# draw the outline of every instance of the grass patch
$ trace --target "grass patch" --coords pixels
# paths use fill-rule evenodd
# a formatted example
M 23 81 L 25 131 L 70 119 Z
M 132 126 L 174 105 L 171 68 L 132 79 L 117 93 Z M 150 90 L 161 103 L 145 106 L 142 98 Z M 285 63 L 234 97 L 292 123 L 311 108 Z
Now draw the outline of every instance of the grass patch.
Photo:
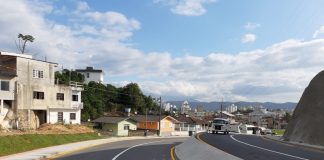
M 274 129 L 273 128 L 272 133 L 275 133 L 277 135 L 283 135 L 285 131 L 284 129 Z
M 16 135 L 4 136 L 0 136 L 0 156 L 3 156 L 12 154 L 31 150 L 46 147 L 75 142 L 87 140 L 97 139 L 100 138 L 97 134 L 98 133 L 88 133 L 84 134 L 52 134 L 44 135 L 38 134 Z

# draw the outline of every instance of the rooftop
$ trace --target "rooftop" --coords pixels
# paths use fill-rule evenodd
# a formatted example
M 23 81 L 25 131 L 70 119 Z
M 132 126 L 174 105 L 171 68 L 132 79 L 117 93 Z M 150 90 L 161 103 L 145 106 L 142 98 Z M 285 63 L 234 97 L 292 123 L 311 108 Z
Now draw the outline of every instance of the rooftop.
M 92 122 L 107 123 L 115 124 L 120 122 L 126 120 L 130 119 L 130 117 L 110 117 L 104 116 L 99 118 L 98 118 L 92 121 Z
M 86 69 L 76 69 L 76 72 L 98 72 L 99 73 L 104 71 L 99 69 L 95 69 L 92 67 L 88 67 L 90 66 L 86 67 Z

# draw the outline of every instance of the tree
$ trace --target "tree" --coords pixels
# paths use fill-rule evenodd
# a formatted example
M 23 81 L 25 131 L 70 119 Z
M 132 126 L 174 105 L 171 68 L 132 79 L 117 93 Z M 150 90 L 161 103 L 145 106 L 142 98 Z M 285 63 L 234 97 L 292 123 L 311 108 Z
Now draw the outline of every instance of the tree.
M 16 43 L 17 48 L 18 48 L 22 55 L 23 53 L 24 55 L 25 51 L 27 42 L 33 42 L 35 38 L 33 36 L 29 35 L 24 35 L 20 33 L 18 35 L 18 44 Z

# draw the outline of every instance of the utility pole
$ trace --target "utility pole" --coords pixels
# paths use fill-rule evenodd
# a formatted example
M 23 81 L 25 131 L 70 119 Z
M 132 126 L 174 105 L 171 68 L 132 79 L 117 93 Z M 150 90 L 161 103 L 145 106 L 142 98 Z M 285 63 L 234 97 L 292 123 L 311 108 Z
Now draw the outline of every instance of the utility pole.
M 159 113 L 159 129 L 158 136 L 161 136 L 161 114 L 162 102 L 161 95 L 159 98 L 160 102 Z
M 222 114 L 223 109 L 222 105 L 223 103 L 223 99 L 222 97 L 221 106 L 221 114 L 220 115 L 222 119 L 223 115 L 222 117 L 223 112 Z
M 145 113 L 146 111 L 145 116 L 145 136 L 147 136 L 147 107 L 146 109 Z

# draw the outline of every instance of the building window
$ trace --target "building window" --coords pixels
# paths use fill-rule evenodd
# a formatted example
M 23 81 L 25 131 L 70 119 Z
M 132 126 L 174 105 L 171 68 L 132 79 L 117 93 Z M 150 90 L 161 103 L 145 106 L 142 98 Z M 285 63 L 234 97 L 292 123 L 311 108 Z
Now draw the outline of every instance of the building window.
M 64 93 L 57 93 L 57 100 L 59 100 L 64 101 Z
M 43 71 L 39 70 L 33 70 L 33 78 L 44 78 L 44 74 Z
M 58 122 L 62 123 L 63 121 L 63 112 L 58 112 Z
M 90 73 L 86 73 L 86 77 L 89 78 L 90 77 Z
M 0 81 L 0 90 L 5 91 L 9 91 L 9 81 Z
M 161 128 L 165 128 L 165 123 L 163 122 L 161 122 Z
M 33 94 L 33 98 L 36 99 L 42 99 L 43 101 L 44 97 L 44 92 L 42 92 L 34 91 Z
M 129 130 L 130 127 L 129 124 L 124 124 L 124 130 Z
M 76 113 L 70 113 L 70 120 L 76 120 Z
M 72 95 L 72 101 L 78 101 L 78 95 Z

